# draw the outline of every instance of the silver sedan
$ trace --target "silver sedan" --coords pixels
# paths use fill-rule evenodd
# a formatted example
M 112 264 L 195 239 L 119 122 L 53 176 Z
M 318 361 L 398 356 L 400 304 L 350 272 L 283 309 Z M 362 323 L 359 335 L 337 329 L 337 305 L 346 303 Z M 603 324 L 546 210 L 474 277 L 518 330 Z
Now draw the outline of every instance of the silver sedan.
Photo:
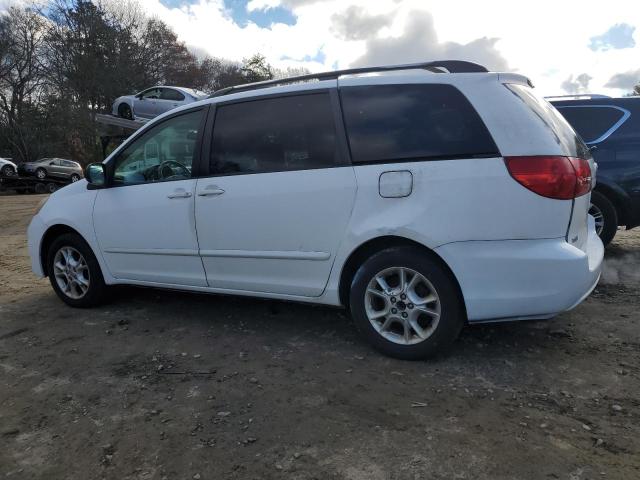
M 137 94 L 124 96 L 117 98 L 113 104 L 112 113 L 113 115 L 132 120 L 143 119 L 148 120 L 174 108 L 207 98 L 209 95 L 204 92 L 188 88 L 169 86 L 157 86 L 142 91 Z

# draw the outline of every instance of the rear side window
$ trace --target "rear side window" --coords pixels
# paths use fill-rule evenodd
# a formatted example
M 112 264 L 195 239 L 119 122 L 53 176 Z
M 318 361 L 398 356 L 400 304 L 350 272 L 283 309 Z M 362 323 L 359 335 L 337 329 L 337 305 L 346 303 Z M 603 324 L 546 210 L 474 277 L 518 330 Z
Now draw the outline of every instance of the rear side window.
M 342 161 L 337 148 L 335 123 L 329 93 L 317 93 L 255 100 L 218 106 L 216 110 L 210 165 L 210 174 L 227 174 L 258 173 L 333 167 L 342 165 Z
M 533 112 L 548 129 L 551 134 L 555 137 L 556 141 L 561 147 L 564 155 L 581 158 L 590 158 L 591 155 L 588 148 L 580 137 L 576 134 L 571 126 L 559 112 L 546 100 L 534 94 L 531 88 L 520 84 L 506 84 L 507 88 Z
M 556 107 L 582 138 L 586 143 L 597 143 L 602 141 L 616 129 L 627 116 L 624 110 L 613 107 L 605 106 L 560 106 Z
M 382 85 L 355 87 L 344 87 L 340 89 L 343 110 L 353 161 L 359 163 L 420 159 L 461 158 L 479 156 L 498 156 L 499 152 L 485 125 L 473 107 L 460 91 L 451 85 L 432 84 L 405 85 Z
M 165 88 L 161 90 L 161 99 L 165 100 L 176 101 L 182 101 L 186 98 L 185 97 L 182 93 L 176 90 Z

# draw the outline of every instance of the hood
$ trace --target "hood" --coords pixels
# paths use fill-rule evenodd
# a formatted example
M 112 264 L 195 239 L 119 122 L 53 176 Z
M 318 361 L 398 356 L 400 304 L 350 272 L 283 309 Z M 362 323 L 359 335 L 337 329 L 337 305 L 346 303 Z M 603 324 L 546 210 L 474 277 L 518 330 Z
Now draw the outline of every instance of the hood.
M 17 165 L 12 161 L 7 159 L 1 158 L 0 159 L 0 165 L 7 165 L 7 164 L 11 165 L 15 168 Z

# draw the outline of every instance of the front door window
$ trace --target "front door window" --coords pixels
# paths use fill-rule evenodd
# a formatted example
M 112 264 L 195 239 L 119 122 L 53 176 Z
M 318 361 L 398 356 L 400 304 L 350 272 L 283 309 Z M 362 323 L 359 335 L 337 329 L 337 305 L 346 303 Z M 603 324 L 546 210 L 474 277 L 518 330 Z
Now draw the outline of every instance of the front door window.
M 191 172 L 198 133 L 202 122 L 204 111 L 198 110 L 168 119 L 153 127 L 126 147 L 120 154 L 116 160 L 113 182 L 114 185 L 125 185 L 177 180 L 191 179 Z

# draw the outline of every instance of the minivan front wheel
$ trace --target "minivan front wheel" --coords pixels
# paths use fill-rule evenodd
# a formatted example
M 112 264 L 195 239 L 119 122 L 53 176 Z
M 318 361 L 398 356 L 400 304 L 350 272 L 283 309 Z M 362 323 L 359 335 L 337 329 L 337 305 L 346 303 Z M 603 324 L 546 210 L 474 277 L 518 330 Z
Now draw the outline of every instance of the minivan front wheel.
M 363 335 L 375 348 L 392 357 L 414 360 L 432 356 L 446 348 L 456 339 L 464 323 L 463 309 L 456 285 L 449 272 L 422 250 L 415 247 L 394 247 L 377 253 L 364 263 L 356 273 L 351 286 L 350 305 L 355 324 Z
M 84 308 L 98 305 L 104 301 L 107 289 L 97 260 L 88 244 L 77 234 L 70 233 L 61 235 L 52 242 L 47 255 L 47 270 L 51 285 L 59 298 L 72 307 Z

